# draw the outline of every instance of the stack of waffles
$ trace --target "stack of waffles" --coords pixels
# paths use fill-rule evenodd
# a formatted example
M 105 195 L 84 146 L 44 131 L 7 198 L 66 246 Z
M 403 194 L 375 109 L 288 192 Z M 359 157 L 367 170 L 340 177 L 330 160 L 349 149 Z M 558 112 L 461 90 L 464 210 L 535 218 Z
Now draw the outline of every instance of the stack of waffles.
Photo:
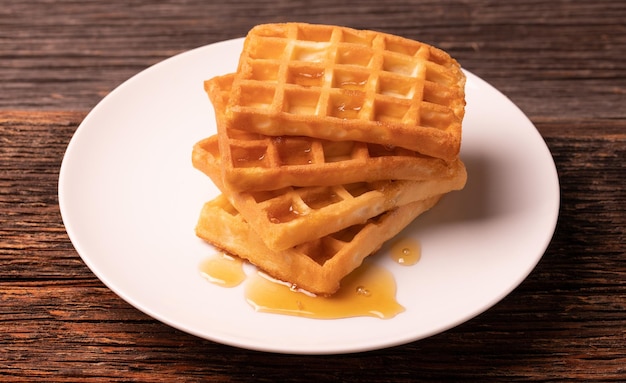
M 200 141 L 193 148 L 193 165 L 211 178 L 223 194 L 204 205 L 196 229 L 197 235 L 220 249 L 249 261 L 274 278 L 316 294 L 331 295 L 338 289 L 343 278 L 422 213 L 435 205 L 444 194 L 465 187 L 466 169 L 458 156 L 465 103 L 464 88 L 465 78 L 457 62 L 446 53 L 426 44 L 379 32 L 356 30 L 337 26 L 287 23 L 261 25 L 252 29 L 245 40 L 236 72 L 206 80 L 204 86 L 216 114 L 217 134 Z

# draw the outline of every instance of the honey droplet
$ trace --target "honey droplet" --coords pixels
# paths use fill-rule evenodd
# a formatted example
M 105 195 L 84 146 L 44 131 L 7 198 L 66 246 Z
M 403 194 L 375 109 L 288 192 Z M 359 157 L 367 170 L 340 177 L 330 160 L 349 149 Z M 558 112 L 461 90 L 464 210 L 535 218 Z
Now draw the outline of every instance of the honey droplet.
M 370 316 L 385 319 L 391 318 L 404 311 L 404 307 L 397 302 L 395 297 L 396 291 L 395 279 L 391 273 L 382 267 L 366 263 L 345 278 L 339 291 L 329 297 L 317 296 L 303 291 L 292 285 L 275 281 L 260 273 L 253 274 L 246 283 L 245 290 L 246 301 L 257 311 L 269 313 L 298 316 L 319 319 L 336 319 L 361 316 Z
M 421 247 L 418 241 L 410 238 L 401 238 L 394 242 L 391 246 L 391 256 L 393 260 L 397 263 L 401 265 L 408 266 L 416 264 L 420 260 L 421 256 Z
M 308 72 L 304 71 L 296 72 L 292 73 L 292 83 L 299 85 L 306 87 L 317 86 L 321 86 L 324 78 L 324 73 L 323 69 L 318 71 L 312 71 Z
M 367 296 L 366 297 L 371 295 L 370 291 L 365 287 L 363 286 L 359 286 L 356 288 L 356 292 L 358 295 L 365 296 Z
M 359 81 L 355 79 L 344 79 L 338 81 L 338 87 L 345 90 L 349 90 L 364 91 L 365 87 L 367 84 L 367 79 L 366 79 Z
M 349 105 L 345 103 L 342 103 L 335 106 L 334 116 L 345 119 L 354 119 L 358 117 L 358 114 L 361 109 L 361 106 L 355 106 Z
M 240 258 L 234 257 L 225 253 L 217 253 L 201 262 L 200 267 L 199 265 L 201 275 L 210 282 L 223 287 L 235 287 L 242 283 L 247 278 L 243 270 L 243 262 Z

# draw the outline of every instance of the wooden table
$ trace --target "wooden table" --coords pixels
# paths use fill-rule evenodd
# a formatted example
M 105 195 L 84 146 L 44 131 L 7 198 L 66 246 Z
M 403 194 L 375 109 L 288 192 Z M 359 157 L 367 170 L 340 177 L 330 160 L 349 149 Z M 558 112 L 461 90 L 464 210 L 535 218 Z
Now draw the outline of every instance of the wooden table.
M 468 380 L 477 381 L 626 381 L 626 216 L 625 212 L 626 110 L 626 2 L 609 0 L 583 1 L 375 1 L 342 2 L 334 1 L 146 1 L 5 1 L 0 9 L 0 217 L 0 381 L 158 382 L 209 381 L 416 381 Z M 67 237 L 58 208 L 57 185 L 60 163 L 70 138 L 89 110 L 115 87 L 134 74 L 174 54 L 217 41 L 243 36 L 254 24 L 281 21 L 321 22 L 385 31 L 428 42 L 449 51 L 465 67 L 507 94 L 534 122 L 553 155 L 560 176 L 562 204 L 556 233 L 540 264 L 518 288 L 489 311 L 446 332 L 410 344 L 372 352 L 333 356 L 276 355 L 224 346 L 175 330 L 136 310 L 105 287 L 84 264 Z

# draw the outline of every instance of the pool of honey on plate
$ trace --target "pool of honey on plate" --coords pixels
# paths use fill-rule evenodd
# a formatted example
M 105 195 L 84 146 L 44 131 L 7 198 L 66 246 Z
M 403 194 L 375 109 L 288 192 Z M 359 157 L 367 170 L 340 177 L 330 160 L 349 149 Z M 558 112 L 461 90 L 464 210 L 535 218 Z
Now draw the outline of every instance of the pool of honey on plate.
M 246 279 L 246 275 L 243 269 L 243 262 L 240 258 L 221 252 L 213 255 L 202 261 L 199 267 L 201 275 L 210 282 L 223 287 L 234 287 L 239 285 Z
M 365 263 L 343 279 L 341 288 L 330 297 L 318 296 L 299 290 L 294 286 L 276 281 L 262 273 L 255 273 L 245 284 L 245 296 L 247 301 L 256 311 L 290 315 L 321 319 L 335 319 L 359 316 L 368 316 L 377 317 L 382 319 L 391 318 L 405 310 L 395 299 L 396 285 L 392 273 L 381 267 L 370 263 Z
M 243 269 L 243 260 L 224 253 L 217 253 L 200 263 L 200 273 L 209 281 L 223 287 L 233 287 L 245 282 L 244 289 L 245 300 L 258 312 L 298 316 L 319 319 L 336 319 L 361 316 L 367 316 L 385 319 L 393 318 L 406 309 L 396 299 L 396 285 L 394 275 L 383 267 L 366 260 L 361 266 L 345 277 L 339 290 L 330 297 L 318 296 L 299 289 L 295 286 L 274 279 L 259 271 L 246 275 Z M 409 238 L 400 238 L 391 244 L 390 257 L 399 264 L 407 266 L 417 263 L 420 258 L 420 247 L 418 242 Z

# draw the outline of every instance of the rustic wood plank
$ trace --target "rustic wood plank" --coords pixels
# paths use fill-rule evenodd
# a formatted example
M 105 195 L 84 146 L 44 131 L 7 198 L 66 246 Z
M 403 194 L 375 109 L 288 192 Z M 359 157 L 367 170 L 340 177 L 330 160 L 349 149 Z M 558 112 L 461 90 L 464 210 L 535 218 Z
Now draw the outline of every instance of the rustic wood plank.
M 1 26 L 4 34 L 11 37 L 0 41 L 0 55 L 6 63 L 0 73 L 4 91 L 0 93 L 0 109 L 63 109 L 69 107 L 88 110 L 118 85 L 136 73 L 172 55 L 213 42 L 242 36 L 256 23 L 287 20 L 317 22 L 329 22 L 361 28 L 376 29 L 426 41 L 446 49 L 467 68 L 495 85 L 533 116 L 552 116 L 624 118 L 624 108 L 616 108 L 626 100 L 626 75 L 621 56 L 626 49 L 626 10 L 622 2 L 587 2 L 565 1 L 546 3 L 541 1 L 487 2 L 403 2 L 393 3 L 364 0 L 357 6 L 324 0 L 311 7 L 301 0 L 270 7 L 259 2 L 237 1 L 227 5 L 199 1 L 182 3 L 173 2 L 155 6 L 149 1 L 118 2 L 116 9 L 111 3 L 79 3 L 65 2 L 53 7 L 38 6 L 31 0 L 5 8 Z M 569 81 L 576 81 L 578 86 L 569 86 Z
M 2 164 L 0 171 L 0 214 L 2 218 L 0 229 L 0 261 L 2 265 L 1 281 L 17 279 L 52 278 L 70 279 L 90 277 L 82 263 L 75 255 L 64 228 L 59 210 L 56 190 L 59 170 L 64 152 L 71 136 L 84 116 L 84 113 L 67 112 L 53 113 L 23 112 L 0 112 L 0 135 L 3 143 L 0 149 L 0 160 Z
M 218 3 L 199 0 L 175 0 L 157 3 L 144 0 L 120 1 L 23 0 L 0 6 L 0 326 L 0 380 L 4 382 L 253 381 L 267 382 L 334 381 L 584 381 L 623 382 L 626 377 L 626 178 L 626 70 L 622 56 L 626 49 L 626 5 L 622 1 L 520 0 L 501 2 L 486 0 L 402 1 L 314 2 L 300 0 L 271 2 L 240 0 Z M 500 89 L 530 117 L 550 148 L 560 175 L 562 205 L 554 238 L 537 268 L 513 293 L 481 315 L 453 329 L 421 341 L 384 350 L 350 355 L 324 356 L 273 355 L 224 346 L 178 331 L 143 314 L 108 290 L 84 264 L 69 241 L 58 210 L 57 189 L 58 172 L 68 141 L 88 111 L 114 88 L 134 74 L 170 56 L 212 42 L 243 36 L 254 24 L 272 21 L 324 22 L 385 31 L 432 43 L 449 51 L 467 68 Z

